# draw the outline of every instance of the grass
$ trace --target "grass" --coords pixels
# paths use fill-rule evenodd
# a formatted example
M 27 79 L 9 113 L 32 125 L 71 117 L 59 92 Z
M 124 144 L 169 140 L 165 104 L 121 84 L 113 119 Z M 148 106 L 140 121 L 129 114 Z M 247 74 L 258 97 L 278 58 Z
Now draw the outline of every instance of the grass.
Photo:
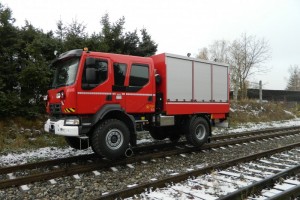
M 256 101 L 250 100 L 245 100 L 243 101 L 235 102 L 231 102 L 230 121 L 231 127 L 237 126 L 238 124 L 250 122 L 254 123 L 265 122 L 276 121 L 287 120 L 292 119 L 300 115 L 299 108 L 297 106 L 280 102 L 268 102 L 261 104 Z
M 65 143 L 64 137 L 52 135 L 44 132 L 43 130 L 43 126 L 45 119 L 40 119 L 32 120 L 19 117 L 14 119 L 4 120 L 0 120 L 0 151 L 1 153 L 22 151 L 24 149 L 33 149 L 40 148 L 48 146 L 52 146 L 61 147 L 66 146 L 66 141 Z
M 24 149 L 35 149 L 50 146 L 58 147 L 62 147 L 67 146 L 64 137 L 52 135 L 48 133 L 44 133 L 43 129 L 43 125 L 47 118 L 42 118 L 34 120 L 27 119 L 20 117 L 16 118 L 7 120 L 0 120 L 0 153 L 12 152 L 16 152 L 21 151 Z M 261 105 L 255 101 L 246 100 L 244 101 L 234 102 L 233 100 L 231 103 L 230 120 L 230 126 L 234 127 L 241 123 L 251 122 L 255 123 L 258 122 L 262 122 L 286 120 L 294 118 L 296 116 L 300 116 L 300 106 L 296 105 L 292 105 L 281 103 L 276 103 L 268 102 Z

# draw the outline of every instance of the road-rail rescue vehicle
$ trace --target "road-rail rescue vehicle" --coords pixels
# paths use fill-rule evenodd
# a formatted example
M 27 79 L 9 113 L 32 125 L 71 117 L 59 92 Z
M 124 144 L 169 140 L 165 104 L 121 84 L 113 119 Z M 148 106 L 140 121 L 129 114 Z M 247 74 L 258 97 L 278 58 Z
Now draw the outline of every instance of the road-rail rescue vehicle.
M 227 119 L 229 112 L 229 68 L 227 64 L 219 63 L 188 57 L 165 53 L 148 57 L 143 57 L 97 52 L 77 49 L 63 53 L 50 64 L 55 70 L 52 88 L 48 90 L 46 107 L 49 117 L 44 126 L 45 131 L 54 134 L 64 136 L 70 146 L 77 149 L 85 149 L 91 146 L 95 153 L 110 159 L 116 159 L 125 155 L 130 156 L 132 152 L 132 147 L 136 146 L 137 134 L 142 133 L 149 133 L 154 139 L 161 140 L 168 138 L 173 142 L 177 142 L 183 134 L 187 141 L 194 146 L 200 146 L 209 141 L 213 125 L 221 123 Z

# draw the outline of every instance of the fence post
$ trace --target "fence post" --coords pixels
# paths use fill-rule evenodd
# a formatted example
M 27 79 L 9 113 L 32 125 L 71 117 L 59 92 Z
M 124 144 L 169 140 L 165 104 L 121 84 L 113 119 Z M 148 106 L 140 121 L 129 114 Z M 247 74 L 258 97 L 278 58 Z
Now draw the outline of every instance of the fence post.
M 262 82 L 260 79 L 259 84 L 259 101 L 261 105 L 262 103 Z

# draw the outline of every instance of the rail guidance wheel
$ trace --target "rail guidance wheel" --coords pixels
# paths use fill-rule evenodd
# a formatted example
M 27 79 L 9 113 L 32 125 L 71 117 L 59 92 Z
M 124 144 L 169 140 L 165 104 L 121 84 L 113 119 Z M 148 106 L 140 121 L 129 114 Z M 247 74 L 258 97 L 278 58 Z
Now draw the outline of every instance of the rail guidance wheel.
M 116 159 L 121 157 L 125 155 L 125 152 L 129 145 L 130 134 L 129 130 L 125 124 L 121 121 L 116 119 L 109 119 L 99 124 L 101 125 L 97 126 L 93 134 L 92 139 L 92 147 L 95 152 L 99 155 L 105 156 L 106 157 L 110 159 Z
M 180 134 L 174 133 L 175 134 L 171 134 L 169 135 L 169 139 L 172 143 L 176 143 L 180 140 L 181 136 Z
M 204 118 L 200 117 L 198 117 L 192 121 L 188 130 L 186 134 L 186 138 L 188 142 L 195 146 L 200 146 L 207 142 L 209 135 L 209 126 L 207 122 Z
M 153 139 L 158 140 L 162 140 L 166 139 L 168 135 L 167 134 L 164 128 L 162 127 L 151 127 L 149 131 L 150 134 Z
M 71 137 L 65 136 L 65 139 L 69 146 L 75 149 L 83 150 L 88 148 L 89 146 L 89 144 L 87 140 L 81 140 L 81 146 L 80 143 L 80 139 L 77 137 Z

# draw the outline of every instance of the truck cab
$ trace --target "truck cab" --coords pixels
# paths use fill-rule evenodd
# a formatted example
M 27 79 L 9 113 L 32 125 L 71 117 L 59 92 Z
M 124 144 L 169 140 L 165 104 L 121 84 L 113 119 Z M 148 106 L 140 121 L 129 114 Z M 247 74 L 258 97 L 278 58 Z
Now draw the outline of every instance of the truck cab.
M 152 59 L 133 56 L 86 51 L 78 49 L 69 51 L 61 55 L 52 62 L 51 66 L 55 71 L 52 86 L 48 92 L 47 103 L 47 111 L 50 117 L 45 124 L 44 128 L 46 132 L 64 136 L 69 144 L 74 148 L 83 149 L 88 147 L 93 144 L 92 139 L 92 135 L 100 126 L 103 122 L 113 118 L 117 124 L 126 125 L 127 137 L 117 132 L 119 131 L 112 132 L 105 138 L 111 146 L 112 150 L 115 144 L 123 145 L 122 150 L 128 149 L 130 140 L 134 145 L 135 141 L 136 123 L 142 120 L 144 114 L 155 112 L 155 91 L 154 68 Z M 99 150 L 99 154 L 103 154 L 103 150 Z M 117 157 L 120 154 L 108 156 Z M 104 153 L 105 157 L 109 154 Z

